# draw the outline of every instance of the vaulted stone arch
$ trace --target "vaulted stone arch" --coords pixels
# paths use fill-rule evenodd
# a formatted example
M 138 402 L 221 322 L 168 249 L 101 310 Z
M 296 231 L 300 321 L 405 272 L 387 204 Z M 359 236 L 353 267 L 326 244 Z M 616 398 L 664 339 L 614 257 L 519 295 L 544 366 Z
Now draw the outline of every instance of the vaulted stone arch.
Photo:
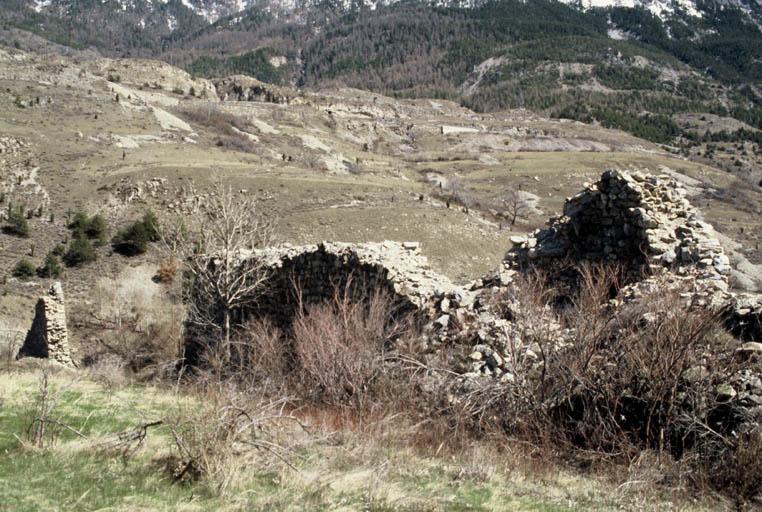
M 264 259 L 269 277 L 261 295 L 248 307 L 235 313 L 235 323 L 240 324 L 252 318 L 266 318 L 283 330 L 288 330 L 296 313 L 302 308 L 331 299 L 336 291 L 345 292 L 361 301 L 379 291 L 385 291 L 391 299 L 396 312 L 417 315 L 423 322 L 435 316 L 436 306 L 443 296 L 455 288 L 449 279 L 433 271 L 420 251 L 419 243 L 386 242 L 356 244 L 325 242 L 317 245 L 275 247 L 253 252 L 247 258 Z M 197 348 L 195 338 L 201 338 L 199 330 L 190 329 L 186 352 L 192 360 Z

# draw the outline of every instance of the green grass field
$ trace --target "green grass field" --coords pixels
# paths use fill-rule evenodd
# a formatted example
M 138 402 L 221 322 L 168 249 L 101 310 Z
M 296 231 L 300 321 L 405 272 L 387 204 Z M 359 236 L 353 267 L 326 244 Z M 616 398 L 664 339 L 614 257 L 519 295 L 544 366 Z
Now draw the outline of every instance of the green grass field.
M 432 452 L 406 444 L 403 431 L 393 424 L 375 424 L 359 429 L 330 429 L 314 414 L 309 420 L 310 434 L 289 430 L 282 433 L 282 442 L 289 445 L 289 462 L 292 468 L 265 454 L 241 463 L 231 486 L 222 495 L 208 482 L 176 483 L 167 471 L 167 461 L 174 452 L 169 428 L 161 426 L 150 429 L 145 445 L 125 458 L 112 444 L 118 433 L 141 424 L 205 407 L 195 397 L 160 386 L 119 383 L 68 371 L 57 373 L 50 378 L 49 396 L 58 401 L 50 417 L 78 431 L 61 429 L 41 447 L 31 446 L 28 429 L 36 415 L 35 405 L 39 395 L 40 370 L 26 368 L 6 370 L 0 376 L 0 510 L 25 511 L 248 510 L 439 511 L 496 511 L 649 510 L 711 510 L 713 503 L 700 506 L 677 494 L 671 498 L 656 495 L 634 476 L 625 486 L 603 476 L 577 474 L 529 456 L 508 446 L 500 448 L 483 441 L 457 453 Z

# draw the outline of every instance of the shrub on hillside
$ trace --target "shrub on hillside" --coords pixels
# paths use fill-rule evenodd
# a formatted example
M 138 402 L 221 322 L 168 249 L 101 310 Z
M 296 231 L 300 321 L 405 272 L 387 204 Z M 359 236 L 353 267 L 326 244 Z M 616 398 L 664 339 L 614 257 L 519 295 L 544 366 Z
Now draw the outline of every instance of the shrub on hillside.
M 35 267 L 29 260 L 25 259 L 20 259 L 14 267 L 12 271 L 12 275 L 20 279 L 25 280 L 32 278 L 35 274 Z
M 367 410 L 376 405 L 385 404 L 393 408 L 405 403 L 415 388 L 415 379 L 400 363 L 399 353 L 405 341 L 414 337 L 414 323 L 409 315 L 398 310 L 392 298 L 380 291 L 365 293 L 354 291 L 349 286 L 335 289 L 332 299 L 298 310 L 289 329 L 281 330 L 266 319 L 252 319 L 232 344 L 232 357 L 223 366 L 238 378 L 292 394 L 317 405 L 350 406 L 359 410 Z M 205 355 L 211 367 L 221 368 L 220 362 L 226 351 L 217 344 L 210 344 Z
M 60 258 L 64 256 L 67 250 L 66 244 L 62 243 L 58 243 L 51 251 L 52 254 Z
M 13 208 L 9 204 L 7 218 L 3 230 L 4 233 L 24 238 L 29 238 L 30 232 L 29 224 L 23 212 L 23 208 Z
M 72 267 L 80 266 L 93 261 L 97 260 L 97 254 L 90 240 L 83 235 L 79 235 L 71 241 L 67 250 L 63 257 L 63 261 L 67 266 Z
M 173 283 L 178 271 L 178 261 L 173 255 L 166 259 L 167 260 L 162 261 L 155 277 L 155 280 L 161 283 L 168 284 Z
M 108 226 L 104 217 L 99 214 L 97 214 L 90 219 L 85 229 L 85 233 L 88 238 L 97 240 L 99 245 L 106 242 L 108 233 Z
M 76 211 L 67 225 L 67 227 L 74 233 L 84 233 L 89 225 L 89 220 L 88 215 L 81 211 Z
M 745 412 L 723 390 L 744 370 L 743 362 L 734 356 L 737 344 L 721 326 L 718 313 L 685 301 L 685 288 L 663 281 L 640 297 L 613 310 L 607 303 L 618 290 L 618 273 L 604 267 L 580 268 L 578 281 L 560 296 L 558 286 L 547 287 L 546 276 L 531 276 L 518 281 L 513 290 L 494 301 L 516 330 L 502 352 L 503 367 L 510 377 L 473 382 L 472 389 L 453 403 L 452 414 L 479 435 L 501 433 L 575 457 L 629 463 L 649 451 L 656 451 L 661 459 L 674 461 L 679 469 L 691 472 L 696 481 L 711 481 L 720 488 L 744 487 L 733 491 L 749 495 L 762 490 L 762 478 L 745 474 L 742 483 L 736 467 L 750 465 L 736 460 L 751 457 L 736 433 L 743 431 Z M 733 475 L 723 479 L 722 474 L 734 471 Z M 556 310 L 551 304 L 564 304 Z
M 52 252 L 48 252 L 43 263 L 36 271 L 38 276 L 42 278 L 59 278 L 63 271 L 63 269 L 58 257 Z
M 98 214 L 91 217 L 81 211 L 75 213 L 67 227 L 71 230 L 74 237 L 83 236 L 95 240 L 99 246 L 107 241 L 108 227 L 106 220 L 102 215 Z
M 157 217 L 150 211 L 144 214 L 142 219 L 131 224 L 118 232 L 112 239 L 112 245 L 115 251 L 126 256 L 133 256 L 145 253 L 150 242 L 155 242 L 159 240 L 159 226 Z

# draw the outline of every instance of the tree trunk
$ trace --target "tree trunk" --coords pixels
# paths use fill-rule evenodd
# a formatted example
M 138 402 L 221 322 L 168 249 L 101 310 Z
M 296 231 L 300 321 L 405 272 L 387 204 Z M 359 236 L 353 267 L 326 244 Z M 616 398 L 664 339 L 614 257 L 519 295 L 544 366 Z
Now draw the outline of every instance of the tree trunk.
M 224 358 L 225 362 L 229 362 L 231 357 L 230 329 L 230 309 L 226 307 L 224 314 L 224 345 L 223 350 Z

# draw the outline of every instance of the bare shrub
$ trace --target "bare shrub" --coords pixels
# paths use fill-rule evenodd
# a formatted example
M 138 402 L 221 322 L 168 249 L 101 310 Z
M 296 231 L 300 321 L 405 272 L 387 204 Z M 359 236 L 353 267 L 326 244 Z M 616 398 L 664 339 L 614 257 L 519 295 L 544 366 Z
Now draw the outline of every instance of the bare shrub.
M 256 319 L 248 322 L 243 332 L 243 336 L 249 343 L 237 343 L 233 346 L 238 355 L 237 359 L 247 366 L 246 368 L 259 370 L 265 375 L 276 375 L 286 373 L 288 364 L 288 351 L 283 341 L 283 333 L 267 319 Z
M 296 457 L 294 453 L 282 444 L 281 436 L 283 424 L 287 422 L 301 425 L 294 417 L 284 413 L 286 398 L 272 401 L 256 399 L 236 386 L 223 383 L 207 384 L 197 384 L 203 406 L 182 408 L 164 420 L 172 435 L 172 444 L 175 454 L 168 462 L 168 469 L 176 481 L 193 481 L 198 480 L 206 482 L 215 493 L 224 494 L 246 468 L 254 466 L 259 470 L 274 458 L 290 466 L 289 458 Z
M 174 255 L 171 255 L 162 261 L 156 274 L 156 280 L 161 283 L 170 284 L 174 282 L 178 269 L 178 261 Z
M 23 343 L 25 333 L 23 330 L 9 329 L 0 329 L 0 361 L 9 366 L 14 361 L 19 350 Z
M 79 430 L 63 422 L 55 413 L 69 387 L 57 388 L 50 384 L 50 370 L 44 367 L 40 375 L 38 391 L 33 398 L 34 403 L 30 413 L 32 417 L 27 429 L 27 439 L 34 447 L 42 449 L 48 447 L 56 442 L 65 430 L 80 437 L 85 437 Z
M 257 301 L 265 291 L 268 279 L 267 264 L 264 260 L 248 257 L 251 250 L 271 246 L 273 239 L 272 222 L 262 211 L 255 198 L 235 193 L 230 186 L 225 187 L 217 182 L 207 202 L 196 209 L 186 222 L 168 230 L 163 235 L 164 247 L 182 263 L 186 282 L 184 288 L 188 295 L 188 319 L 192 328 L 190 334 L 195 338 L 191 347 L 193 353 L 186 354 L 194 364 L 199 353 L 219 351 L 227 361 L 231 356 L 231 335 L 237 326 L 233 317 L 234 313 Z M 192 188 L 187 194 L 193 197 L 198 196 Z
M 328 401 L 340 403 L 353 396 L 362 396 L 368 389 L 380 369 L 387 342 L 385 321 L 386 302 L 378 295 L 373 296 L 368 305 L 350 302 L 346 295 L 335 294 L 333 301 L 311 306 L 308 312 L 300 312 L 294 321 L 293 330 L 295 356 L 298 362 L 303 382 L 308 389 L 313 389 Z
M 762 492 L 762 435 L 758 432 L 752 432 L 736 440 L 724 451 L 722 456 L 710 461 L 703 461 L 709 466 L 700 468 L 704 473 L 708 473 L 708 478 L 713 486 L 723 490 L 733 498 L 737 510 L 747 509 Z
M 445 190 L 441 191 L 437 190 L 437 195 L 446 200 L 459 204 L 468 209 L 481 207 L 481 203 L 475 194 L 469 188 L 466 182 L 460 176 L 454 176 L 448 179 Z
M 531 276 L 517 285 L 508 304 L 519 330 L 509 334 L 511 340 L 505 350 L 506 365 L 513 376 L 509 379 L 477 385 L 461 404 L 481 429 L 499 429 L 535 443 L 563 447 L 572 453 L 632 459 L 644 448 L 652 448 L 663 454 L 679 456 L 690 450 L 714 448 L 714 438 L 722 435 L 724 426 L 712 421 L 713 414 L 720 405 L 715 390 L 718 384 L 729 381 L 735 369 L 728 337 L 719 326 L 717 315 L 708 309 L 696 307 L 682 299 L 680 287 L 656 286 L 654 291 L 617 309 L 608 308 L 607 302 L 616 288 L 620 272 L 602 267 L 579 268 L 580 283 L 570 303 L 555 311 L 549 308 L 548 301 L 555 291 L 542 286 L 543 279 Z M 555 323 L 568 332 L 550 328 Z
M 343 289 L 335 288 L 333 298 L 329 301 L 300 309 L 292 324 L 293 350 L 300 387 L 309 393 L 314 401 L 337 405 L 351 403 L 360 406 L 381 395 L 391 376 L 388 357 L 393 349 L 395 341 L 404 334 L 409 327 L 408 318 L 396 318 L 393 301 L 385 291 L 375 290 L 362 297 L 352 296 L 351 281 Z
M 304 166 L 310 169 L 317 170 L 326 171 L 328 169 L 324 160 L 319 154 L 312 152 L 303 152 L 300 158 Z
M 291 324 L 282 330 L 274 325 L 268 318 L 252 318 L 243 326 L 235 330 L 228 353 L 218 344 L 209 344 L 204 349 L 203 360 L 210 373 L 220 380 L 234 382 L 243 387 L 258 389 L 260 393 L 272 396 L 289 395 L 300 401 L 318 406 L 341 407 L 367 412 L 374 407 L 402 409 L 404 403 L 414 395 L 417 382 L 414 375 L 422 369 L 415 358 L 417 325 L 414 318 L 381 289 L 371 290 L 358 285 L 350 278 L 342 285 L 335 287 L 331 299 L 320 303 L 308 304 L 302 302 L 302 289 L 296 284 L 295 293 L 297 304 Z
M 512 188 L 508 188 L 501 199 L 502 205 L 504 209 L 504 216 L 509 220 L 511 225 L 515 225 L 517 220 L 526 218 L 531 213 L 532 209 L 526 198 L 521 191 Z
M 225 111 L 211 103 L 199 108 L 184 108 L 179 112 L 186 120 L 215 130 L 221 133 L 232 135 L 236 134 L 232 129 L 232 127 L 242 131 L 246 131 L 248 127 L 248 123 L 240 117 Z
M 94 369 L 102 365 L 104 369 L 126 367 L 136 372 L 162 372 L 174 366 L 180 356 L 180 347 L 182 335 L 182 325 L 185 315 L 183 307 L 174 301 L 169 291 L 153 281 L 154 273 L 153 268 L 144 265 L 126 269 L 114 279 L 102 278 L 95 284 L 94 295 L 98 308 L 73 309 L 72 316 L 100 330 L 99 344 L 88 344 L 84 360 L 86 366 Z M 121 365 L 115 361 L 114 357 L 121 361 Z
M 211 104 L 198 108 L 186 108 L 181 110 L 180 113 L 186 120 L 203 126 L 212 129 L 219 135 L 216 141 L 217 146 L 233 150 L 252 153 L 256 152 L 256 147 L 251 139 L 244 133 L 249 129 L 248 122 L 242 118 L 233 114 L 227 112 Z
M 217 138 L 216 146 L 236 151 L 252 153 L 256 153 L 256 146 L 250 139 L 243 134 L 237 134 L 229 136 L 221 136 Z

